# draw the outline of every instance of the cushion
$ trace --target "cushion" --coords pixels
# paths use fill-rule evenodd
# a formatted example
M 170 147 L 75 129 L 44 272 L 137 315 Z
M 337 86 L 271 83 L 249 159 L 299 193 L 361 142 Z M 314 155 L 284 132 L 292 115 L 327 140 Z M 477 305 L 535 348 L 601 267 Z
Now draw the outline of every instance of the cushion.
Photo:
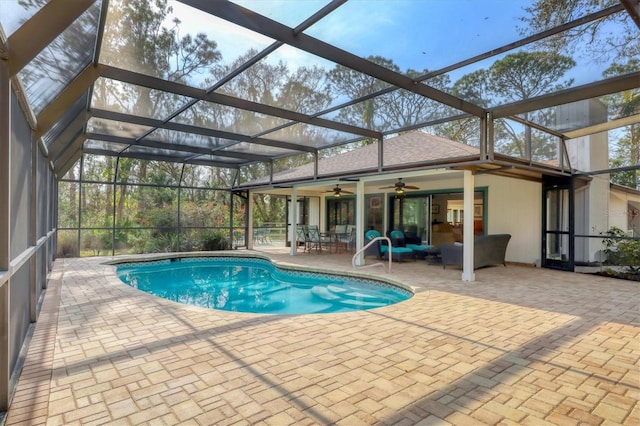
M 403 247 L 393 247 L 393 252 L 398 253 L 413 253 L 413 251 L 411 248 Z M 389 247 L 385 245 L 384 245 L 380 247 L 382 253 L 386 253 L 389 251 Z
M 403 232 L 398 230 L 393 230 L 389 235 L 389 236 L 392 241 L 392 245 L 395 247 L 405 247 L 406 245 L 406 240 Z

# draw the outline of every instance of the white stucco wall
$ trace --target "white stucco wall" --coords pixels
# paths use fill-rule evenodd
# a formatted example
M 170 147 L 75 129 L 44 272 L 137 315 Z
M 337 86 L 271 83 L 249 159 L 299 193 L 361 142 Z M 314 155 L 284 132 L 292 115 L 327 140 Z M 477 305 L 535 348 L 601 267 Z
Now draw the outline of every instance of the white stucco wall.
M 621 191 L 612 190 L 610 195 L 609 208 L 607 212 L 609 227 L 617 227 L 625 231 L 632 231 L 631 227 L 636 226 L 636 234 L 640 229 L 640 216 L 637 216 L 633 219 L 631 224 L 629 224 L 629 203 L 632 202 L 636 205 L 640 204 L 640 195 L 632 194 Z
M 609 221 L 609 227 L 617 227 L 627 232 L 628 223 L 627 208 L 628 203 L 624 194 L 615 194 L 611 193 L 609 208 L 607 212 Z
M 533 264 L 540 259 L 541 254 L 542 192 L 542 187 L 540 183 L 517 179 L 485 175 L 476 177 L 476 187 L 488 186 L 487 225 L 487 233 L 491 234 L 508 233 L 512 235 L 507 251 L 506 257 L 507 261 Z

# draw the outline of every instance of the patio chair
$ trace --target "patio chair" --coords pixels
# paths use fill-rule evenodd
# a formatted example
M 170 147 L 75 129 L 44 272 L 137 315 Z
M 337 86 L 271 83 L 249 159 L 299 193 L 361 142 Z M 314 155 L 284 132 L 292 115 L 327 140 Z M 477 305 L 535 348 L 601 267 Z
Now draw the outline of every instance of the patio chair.
M 379 240 L 365 251 L 365 256 L 370 255 L 374 255 L 379 259 L 388 259 L 390 249 L 386 242 Z M 405 247 L 391 247 L 392 260 L 399 262 L 405 259 L 415 259 L 413 249 Z M 375 230 L 366 231 L 365 238 L 365 243 L 371 242 L 374 238 L 382 236 L 379 232 Z
M 323 247 L 330 249 L 332 242 L 330 237 L 324 236 L 320 233 L 317 225 L 309 225 L 307 229 L 307 233 L 309 242 L 309 253 L 314 247 L 318 253 L 323 251 Z
M 337 235 L 346 233 L 347 225 L 335 225 L 334 229 L 334 233 Z
M 355 249 L 356 237 L 356 229 L 355 225 L 348 225 L 346 228 L 345 233 L 338 237 L 338 242 L 343 245 L 344 245 L 347 251 L 352 251 Z
M 310 242 L 308 234 L 306 227 L 302 225 L 297 225 L 296 228 L 297 242 L 297 246 L 303 245 L 303 252 L 311 251 L 310 250 Z
M 389 234 L 393 247 L 405 247 L 413 250 L 414 254 L 416 258 L 424 259 L 427 253 L 426 250 L 434 247 L 431 246 L 426 246 L 419 243 L 420 239 L 411 239 L 407 238 L 404 232 L 399 230 L 392 230 Z M 408 241 L 413 241 L 413 243 L 409 243 Z

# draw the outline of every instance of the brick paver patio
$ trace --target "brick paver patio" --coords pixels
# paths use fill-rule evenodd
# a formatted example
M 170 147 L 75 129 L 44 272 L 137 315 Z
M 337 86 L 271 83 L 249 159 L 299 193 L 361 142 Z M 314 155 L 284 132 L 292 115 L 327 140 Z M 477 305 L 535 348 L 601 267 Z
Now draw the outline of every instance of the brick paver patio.
M 282 316 L 233 313 L 186 306 L 145 294 L 119 282 L 103 258 L 58 259 L 7 421 L 6 425 L 45 424 L 214 424 L 319 425 L 410 424 L 523 424 L 527 425 L 640 424 L 640 320 L 638 283 L 514 265 L 477 270 L 475 283 L 460 282 L 460 270 L 446 269 L 420 261 L 395 264 L 390 277 L 413 286 L 417 294 L 409 301 L 376 310 L 342 314 Z M 304 254 L 293 257 L 280 253 L 271 253 L 275 261 L 340 270 L 352 270 L 349 255 Z M 384 275 L 381 268 L 371 268 L 362 273 Z

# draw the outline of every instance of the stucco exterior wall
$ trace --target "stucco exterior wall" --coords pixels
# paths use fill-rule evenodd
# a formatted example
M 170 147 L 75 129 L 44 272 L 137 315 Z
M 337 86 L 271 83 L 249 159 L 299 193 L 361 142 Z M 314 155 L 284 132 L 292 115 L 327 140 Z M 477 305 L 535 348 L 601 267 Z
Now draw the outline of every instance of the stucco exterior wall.
M 629 223 L 630 203 L 634 205 L 640 205 L 640 196 L 619 191 L 615 191 L 611 190 L 610 197 L 609 208 L 607 212 L 609 227 L 617 227 L 625 231 L 634 231 L 634 226 L 637 234 L 640 230 L 640 216 L 636 216 L 631 219 L 631 223 Z
M 488 186 L 487 229 L 490 234 L 508 233 L 513 235 L 507 250 L 506 261 L 534 264 L 540 259 L 541 254 L 542 216 L 542 187 L 540 183 L 516 179 L 486 175 L 476 177 L 475 183 L 477 187 Z

